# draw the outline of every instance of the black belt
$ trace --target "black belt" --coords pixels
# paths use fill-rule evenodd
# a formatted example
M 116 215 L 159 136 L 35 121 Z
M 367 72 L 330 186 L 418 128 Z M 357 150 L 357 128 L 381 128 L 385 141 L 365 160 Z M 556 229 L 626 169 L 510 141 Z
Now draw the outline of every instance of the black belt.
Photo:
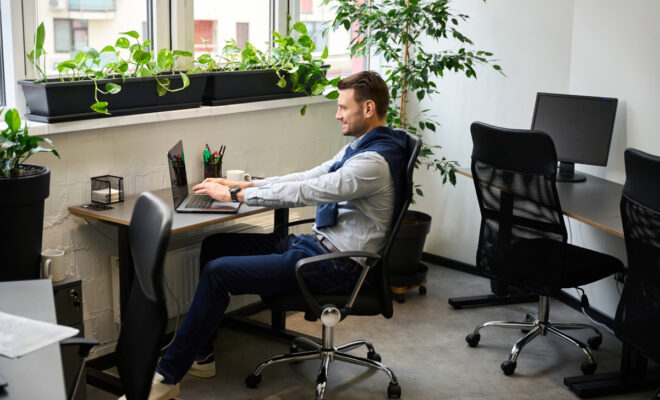
M 335 247 L 325 236 L 318 234 L 316 234 L 316 239 L 327 249 L 331 252 L 334 253 L 340 252 L 340 250 Z

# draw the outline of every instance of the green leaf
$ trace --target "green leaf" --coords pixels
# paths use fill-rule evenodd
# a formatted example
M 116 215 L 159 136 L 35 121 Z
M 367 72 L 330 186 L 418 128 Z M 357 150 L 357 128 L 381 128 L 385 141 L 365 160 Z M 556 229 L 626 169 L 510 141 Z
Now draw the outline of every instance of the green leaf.
M 35 49 L 43 49 L 43 47 L 45 39 L 45 27 L 43 21 L 38 27 L 36 32 L 35 45 Z
M 136 39 L 140 38 L 139 37 L 139 33 L 133 30 L 132 31 L 122 32 L 119 33 L 125 35 L 135 38 Z
M 116 52 L 115 48 L 113 46 L 107 45 L 100 51 L 100 53 L 109 52 Z
M 84 53 L 89 57 L 93 59 L 99 57 L 99 54 L 97 50 L 91 47 L 87 47 L 82 50 L 83 54 Z
M 308 33 L 306 25 L 302 22 L 297 22 L 293 25 L 293 29 L 298 32 L 304 35 L 307 35 Z
M 5 121 L 10 130 L 14 131 L 15 132 L 19 130 L 20 129 L 21 121 L 20 116 L 17 110 L 15 109 L 9 109 L 5 114 Z
M 321 58 L 322 59 L 326 59 L 328 56 L 328 48 L 326 45 L 322 53 Z
M 163 86 L 159 85 L 157 87 L 157 92 L 159 96 L 163 96 L 166 95 L 167 91 Z
M 326 85 L 325 84 L 321 82 L 316 82 L 318 83 L 313 84 L 311 90 L 312 95 L 318 95 L 322 94 L 324 90 Z
M 105 90 L 107 93 L 114 94 L 119 93 L 121 90 L 121 86 L 117 84 L 113 83 L 107 83 L 105 86 Z
M 119 37 L 121 38 L 118 38 L 115 44 L 115 48 L 116 47 L 127 49 L 130 47 L 130 43 L 128 39 L 124 37 Z
M 336 90 L 334 90 L 330 92 L 324 96 L 329 99 L 337 99 L 339 94 L 340 93 Z
M 284 77 L 281 77 L 277 83 L 277 86 L 281 88 L 284 88 L 286 85 L 286 81 Z
M 108 103 L 106 102 L 96 102 L 90 106 L 91 109 L 96 112 L 105 114 L 109 114 L 107 107 Z
M 174 55 L 179 56 L 192 57 L 193 55 L 192 53 L 188 51 L 174 50 L 173 53 Z
M 74 69 L 76 68 L 76 64 L 72 61 L 63 61 L 57 65 L 57 69 L 60 73 L 64 71 L 66 69 Z
M 300 115 L 303 116 L 307 113 L 306 112 L 307 105 L 304 105 L 300 110 Z
M 418 100 L 422 100 L 424 98 L 425 94 L 426 93 L 422 90 L 417 92 L 416 91 L 416 95 L 418 99 Z

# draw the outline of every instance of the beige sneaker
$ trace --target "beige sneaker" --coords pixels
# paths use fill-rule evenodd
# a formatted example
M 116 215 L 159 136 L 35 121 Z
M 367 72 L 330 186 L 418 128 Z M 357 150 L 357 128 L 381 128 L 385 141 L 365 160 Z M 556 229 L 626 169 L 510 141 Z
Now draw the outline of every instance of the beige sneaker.
M 180 384 L 169 384 L 163 383 L 164 377 L 155 371 L 153 379 L 151 390 L 149 395 L 148 400 L 168 400 L 174 398 L 180 394 Z M 118 400 L 126 400 L 126 396 L 124 395 Z
M 216 374 L 216 368 L 215 364 L 214 355 L 210 353 L 206 358 L 202 360 L 194 361 L 191 367 L 186 373 L 200 378 L 213 378 Z

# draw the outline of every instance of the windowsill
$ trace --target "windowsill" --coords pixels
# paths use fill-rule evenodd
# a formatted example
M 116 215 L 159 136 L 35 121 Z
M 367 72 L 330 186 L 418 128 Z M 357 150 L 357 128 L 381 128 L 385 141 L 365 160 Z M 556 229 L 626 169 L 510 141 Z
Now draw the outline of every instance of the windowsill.
M 76 121 L 53 123 L 43 123 L 31 121 L 27 121 L 30 135 L 39 136 L 45 136 L 80 131 L 124 126 L 194 118 L 201 118 L 222 115 L 242 113 L 289 107 L 301 107 L 307 104 L 312 104 L 328 102 L 335 102 L 322 96 L 315 96 L 311 98 L 307 96 L 292 98 L 217 106 L 203 106 L 196 108 L 149 113 L 110 117 L 102 117 Z

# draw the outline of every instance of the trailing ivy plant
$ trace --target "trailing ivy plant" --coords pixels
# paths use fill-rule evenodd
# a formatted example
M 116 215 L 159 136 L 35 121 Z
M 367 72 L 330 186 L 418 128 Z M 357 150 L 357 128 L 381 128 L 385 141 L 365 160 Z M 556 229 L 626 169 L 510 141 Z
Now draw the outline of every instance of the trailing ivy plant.
M 22 170 L 21 165 L 32 155 L 39 152 L 50 152 L 59 158 L 59 155 L 55 149 L 40 146 L 39 143 L 44 142 L 52 147 L 52 142 L 48 139 L 29 135 L 27 124 L 21 127 L 22 124 L 19 112 L 15 109 L 0 109 L 0 116 L 4 115 L 4 121 L 7 127 L 0 132 L 0 178 L 8 178 L 22 175 Z
M 292 92 L 302 92 L 310 96 L 320 95 L 329 87 L 336 87 L 341 78 L 327 79 L 326 74 L 329 67 L 325 64 L 325 60 L 328 56 L 327 46 L 318 58 L 314 56 L 315 44 L 308 34 L 306 26 L 301 22 L 297 22 L 287 29 L 287 35 L 282 35 L 272 30 L 272 40 L 268 51 L 264 52 L 258 49 L 251 43 L 246 41 L 243 48 L 239 47 L 234 39 L 228 40 L 223 48 L 221 55 L 212 56 L 208 48 L 206 53 L 197 58 L 197 63 L 201 65 L 203 70 L 212 71 L 217 69 L 223 71 L 269 69 L 273 69 L 278 77 L 277 86 L 283 88 L 287 86 L 287 78 L 291 82 Z M 338 92 L 334 88 L 324 96 L 330 99 L 338 98 Z M 306 105 L 300 109 L 301 116 L 306 114 Z M 290 23 L 290 17 L 288 17 L 288 26 Z
M 95 89 L 94 93 L 95 103 L 90 106 L 92 110 L 99 113 L 109 114 L 107 107 L 109 102 L 99 101 L 98 94 L 115 94 L 121 91 L 121 84 L 110 82 L 106 82 L 101 88 L 98 81 L 120 78 L 123 84 L 126 78 L 135 77 L 154 77 L 157 84 L 156 88 L 158 95 L 162 96 L 169 92 L 176 92 L 184 89 L 189 86 L 189 79 L 184 71 L 179 71 L 183 84 L 177 88 L 172 88 L 170 79 L 160 76 L 173 73 L 179 57 L 191 57 L 192 53 L 185 51 L 162 49 L 156 54 L 151 50 L 152 40 L 147 40 L 141 43 L 139 34 L 135 31 L 120 32 L 120 36 L 113 45 L 107 45 L 99 51 L 93 48 L 88 47 L 77 53 L 73 59 L 64 61 L 58 64 L 57 68 L 60 81 L 89 80 L 93 81 Z M 45 33 L 43 22 L 37 29 L 35 41 L 35 49 L 27 55 L 29 60 L 36 66 L 40 76 L 35 82 L 46 82 L 45 68 L 39 67 L 39 59 L 47 53 L 43 48 Z M 124 58 L 122 54 L 128 52 L 128 57 Z M 184 70 L 191 70 L 188 66 Z M 194 70 L 189 72 L 198 72 Z
M 423 110 L 414 116 L 410 115 L 408 105 L 411 95 L 418 101 L 439 91 L 435 80 L 448 72 L 464 73 L 467 78 L 477 78 L 476 65 L 488 65 L 502 74 L 501 66 L 493 63 L 492 52 L 471 49 L 474 43 L 458 30 L 459 23 L 467 20 L 469 16 L 451 9 L 449 0 L 323 0 L 324 4 L 335 3 L 336 16 L 331 23 L 332 29 L 356 30 L 350 45 L 350 53 L 352 57 L 372 55 L 381 56 L 384 61 L 384 74 L 391 93 L 391 100 L 387 115 L 388 125 L 401 128 L 420 136 L 425 132 L 435 132 L 440 123 L 428 116 L 428 110 Z M 441 173 L 443 183 L 456 183 L 455 172 L 458 163 L 439 156 L 434 153 L 440 146 L 423 146 L 415 164 Z M 426 39 L 449 41 L 453 41 L 457 45 L 457 49 L 431 50 L 424 45 Z M 416 185 L 416 194 L 423 196 L 421 188 Z

